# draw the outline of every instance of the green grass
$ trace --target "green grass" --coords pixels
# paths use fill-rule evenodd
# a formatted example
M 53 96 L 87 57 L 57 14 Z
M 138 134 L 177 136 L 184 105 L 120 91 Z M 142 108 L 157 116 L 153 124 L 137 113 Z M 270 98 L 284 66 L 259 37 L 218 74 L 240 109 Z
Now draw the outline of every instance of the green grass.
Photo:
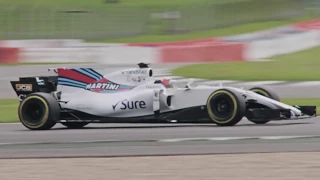
M 302 106 L 304 105 L 309 106 L 307 105 L 316 106 L 317 108 L 317 115 L 320 115 L 320 98 L 288 98 L 286 99 L 281 99 L 281 102 L 283 102 L 289 105 L 298 105 Z
M 129 42 L 136 43 L 147 42 L 145 43 L 152 42 L 165 42 L 176 41 L 191 40 L 203 38 L 208 38 L 219 37 L 249 33 L 258 31 L 263 30 L 279 27 L 292 24 L 297 22 L 310 20 L 314 18 L 311 17 L 304 17 L 298 18 L 292 20 L 276 21 L 260 22 L 254 23 L 250 23 L 228 27 L 223 28 L 219 28 L 211 30 L 194 32 L 185 34 L 168 35 L 146 35 L 129 38 L 108 39 L 104 40 L 100 40 L 88 41 L 91 42 L 96 42 L 117 43 L 125 43 Z
M 168 40 L 177 39 L 205 37 L 221 33 L 213 33 L 207 30 L 241 25 L 258 22 L 267 22 L 265 26 L 270 27 L 274 27 L 267 24 L 279 24 L 290 21 L 297 18 L 315 16 L 305 12 L 304 4 L 293 0 L 222 0 L 163 0 L 159 1 L 155 0 L 123 0 L 118 4 L 104 4 L 102 0 L 27 0 L 13 0 L 9 2 L 4 0 L 0 0 L 0 39 L 17 39 L 78 38 L 92 41 L 121 42 L 125 40 L 142 41 L 158 41 L 163 38 Z M 151 14 L 156 13 L 172 12 L 173 11 L 181 12 L 181 18 L 169 21 L 164 19 L 157 19 L 151 18 Z M 73 10 L 86 11 L 82 13 L 65 13 Z M 263 29 L 264 24 L 260 27 L 252 28 L 250 31 Z M 181 36 L 176 34 L 192 34 Z
M 320 81 L 320 73 L 319 69 L 320 63 L 319 59 L 320 55 L 320 46 L 312 49 L 300 52 L 284 55 L 274 57 L 271 59 L 276 61 L 256 62 L 242 62 L 220 63 L 203 64 L 189 65 L 184 66 L 173 70 L 173 75 L 186 77 L 191 78 L 199 78 L 217 80 L 263 81 L 265 80 L 288 81 Z
M 112 6 L 123 5 L 137 6 L 154 5 L 178 5 L 185 4 L 185 5 L 197 3 L 216 3 L 214 4 L 223 3 L 230 3 L 242 1 L 248 1 L 246 0 L 223 0 L 225 1 L 217 0 L 159 0 L 120 0 L 120 3 L 110 4 L 108 5 Z M 104 0 L 27 0 L 29 1 L 23 0 L 10 0 L 10 4 L 38 4 L 57 5 L 55 4 L 62 5 L 66 4 L 77 5 L 100 5 L 104 3 Z M 0 0 L 0 3 L 8 3 L 8 0 Z
M 17 122 L 18 122 L 18 117 L 17 113 L 18 103 L 19 103 L 18 99 L 1 99 L 0 102 L 0 123 Z
M 1 100 L 0 101 L 0 123 L 6 123 L 19 122 L 17 112 L 17 110 L 19 102 L 17 99 L 3 99 Z M 281 101 L 290 105 L 315 105 L 317 106 L 317 110 L 318 116 L 320 113 L 320 98 L 297 98 L 293 99 L 281 99 Z

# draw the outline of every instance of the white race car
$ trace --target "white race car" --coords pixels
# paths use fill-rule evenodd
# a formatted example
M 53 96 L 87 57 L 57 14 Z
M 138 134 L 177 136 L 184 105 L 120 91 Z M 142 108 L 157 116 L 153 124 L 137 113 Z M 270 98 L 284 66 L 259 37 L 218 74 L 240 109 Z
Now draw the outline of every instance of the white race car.
M 169 122 L 181 123 L 185 122 L 190 123 L 211 122 L 221 126 L 234 126 L 244 117 L 257 124 L 266 123 L 272 120 L 285 120 L 298 119 L 316 116 L 316 106 L 293 106 L 282 103 L 272 89 L 261 87 L 254 87 L 249 90 L 231 87 L 203 85 L 192 86 L 192 79 L 182 87 L 178 87 L 176 82 L 171 79 L 164 79 L 156 80 L 153 76 L 153 70 L 146 64 L 140 63 L 138 68 L 126 69 L 110 73 L 104 75 L 91 68 L 51 68 L 58 74 L 54 76 L 19 77 L 19 81 L 10 81 L 20 101 L 18 112 L 20 121 L 27 128 L 33 130 L 44 130 L 51 129 L 56 123 L 60 123 L 70 128 L 80 128 L 90 123 L 119 123 L 123 122 L 132 123 L 162 123 Z

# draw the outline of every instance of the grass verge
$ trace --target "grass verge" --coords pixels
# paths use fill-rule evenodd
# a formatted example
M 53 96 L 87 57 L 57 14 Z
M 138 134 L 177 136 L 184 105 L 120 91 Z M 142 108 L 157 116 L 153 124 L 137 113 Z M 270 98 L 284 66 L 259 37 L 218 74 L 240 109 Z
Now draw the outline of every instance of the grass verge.
M 18 117 L 17 112 L 18 112 L 17 110 L 19 102 L 18 99 L 1 99 L 0 102 L 0 123 L 5 123 L 18 122 Z
M 184 34 L 230 26 L 255 22 L 268 21 L 271 23 L 278 20 L 289 21 L 306 16 L 311 16 L 316 17 L 307 9 L 304 3 L 293 0 L 284 0 L 280 1 L 272 0 L 179 0 L 164 0 L 160 1 L 152 0 L 120 0 L 119 3 L 104 3 L 108 0 L 29 0 L 15 0 L 8 2 L 4 0 L 0 0 L 0 12 L 2 12 L 0 18 L 0 39 L 51 39 L 70 38 L 92 40 L 108 39 L 107 42 L 139 41 L 155 41 L 160 40 L 164 37 L 169 36 L 173 38 L 178 34 L 184 33 Z M 179 12 L 180 16 L 172 16 L 170 19 L 166 18 L 169 12 Z M 117 39 L 125 37 L 134 37 L 141 36 L 133 39 Z M 248 7 L 255 10 L 248 11 Z M 112 40 L 114 38 L 119 40 Z
M 16 99 L 4 99 L 0 100 L 0 115 L 1 113 L 0 119 L 0 123 L 8 123 L 19 122 L 17 112 L 18 105 L 19 101 Z M 320 114 L 320 98 L 292 98 L 288 99 L 281 99 L 281 101 L 290 105 L 316 105 L 317 107 L 317 112 L 319 116 Z
M 173 70 L 173 74 L 177 76 L 182 76 L 190 78 L 197 78 L 219 80 L 229 80 L 252 81 L 264 81 L 268 80 L 285 81 L 320 81 L 320 72 L 318 68 L 320 65 L 319 56 L 320 58 L 320 46 L 312 49 L 300 52 L 290 54 L 286 55 L 277 56 L 271 59 L 275 61 L 255 62 L 242 62 L 222 63 L 200 64 L 183 66 Z
M 248 33 L 275 28 L 292 24 L 297 22 L 306 21 L 314 19 L 313 17 L 304 17 L 298 18 L 292 20 L 276 21 L 269 21 L 263 22 L 249 23 L 222 28 L 218 28 L 210 30 L 193 32 L 194 33 L 176 34 L 168 34 L 144 35 L 135 37 L 127 38 L 108 39 L 102 40 L 93 40 L 87 42 L 92 42 L 115 43 L 125 43 L 129 42 L 134 43 L 167 42 L 176 41 L 191 40 L 205 38 L 210 38 L 227 36 L 243 34 Z
M 185 4 L 187 5 L 197 3 L 209 3 L 207 2 L 216 3 L 221 3 L 221 1 L 219 0 L 165 0 L 161 1 L 155 0 L 120 0 L 119 3 L 109 4 L 106 3 L 106 5 L 119 6 L 129 5 L 130 6 L 135 6 L 156 5 L 181 5 Z M 37 4 L 43 5 L 41 4 L 50 5 L 69 5 L 67 4 L 76 5 L 104 5 L 104 2 L 106 2 L 106 0 L 73 0 L 27 0 L 29 1 L 21 0 L 12 0 L 8 3 L 8 1 L 6 0 L 0 0 L 0 3 L 5 3 L 12 4 L 28 4 L 32 5 Z M 224 0 L 223 3 L 231 3 L 245 1 L 247 0 Z

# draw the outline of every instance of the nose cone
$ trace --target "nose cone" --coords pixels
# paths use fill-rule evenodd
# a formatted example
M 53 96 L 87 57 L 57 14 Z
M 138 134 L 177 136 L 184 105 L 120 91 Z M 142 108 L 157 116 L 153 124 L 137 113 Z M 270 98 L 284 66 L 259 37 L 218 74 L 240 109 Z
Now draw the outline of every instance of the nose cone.
M 293 107 L 289 108 L 291 109 L 292 116 L 301 116 L 302 114 L 302 112 L 297 108 Z

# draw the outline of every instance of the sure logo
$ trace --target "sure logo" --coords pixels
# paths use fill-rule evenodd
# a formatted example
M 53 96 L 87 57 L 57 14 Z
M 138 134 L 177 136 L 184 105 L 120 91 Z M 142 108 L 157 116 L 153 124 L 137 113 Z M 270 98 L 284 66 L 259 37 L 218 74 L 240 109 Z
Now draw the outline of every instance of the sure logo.
M 131 109 L 145 109 L 146 107 L 146 103 L 143 101 L 129 101 L 127 99 L 120 101 L 114 105 L 112 105 L 114 111 L 119 104 L 119 108 L 122 110 Z

